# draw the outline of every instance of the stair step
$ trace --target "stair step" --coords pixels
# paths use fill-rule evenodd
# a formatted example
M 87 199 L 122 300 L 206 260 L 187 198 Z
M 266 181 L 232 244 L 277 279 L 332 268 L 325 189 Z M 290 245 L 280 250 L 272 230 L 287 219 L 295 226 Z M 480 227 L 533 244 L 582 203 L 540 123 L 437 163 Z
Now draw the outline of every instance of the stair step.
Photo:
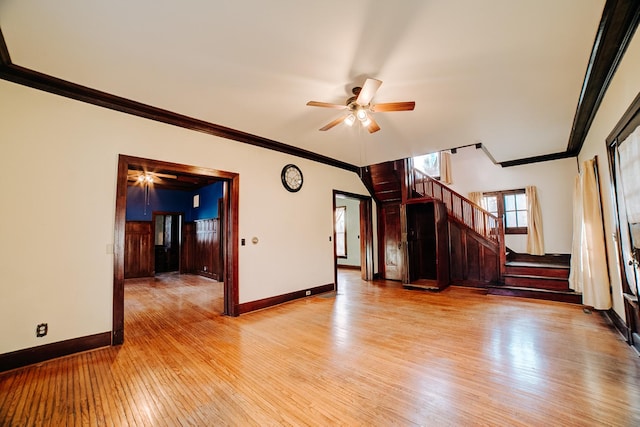
M 563 291 L 570 291 L 569 286 L 569 281 L 565 278 L 531 275 L 504 274 L 503 279 L 505 285 L 512 286 L 546 290 Z
M 543 289 L 535 289 L 527 287 L 499 285 L 495 285 L 487 287 L 487 293 L 491 295 L 496 295 L 511 296 L 545 300 L 563 302 L 575 304 L 582 304 L 582 294 L 571 290 L 567 291 L 558 291 Z
M 568 279 L 569 275 L 569 270 L 565 269 L 544 269 L 524 267 L 514 267 L 506 266 L 505 271 L 506 274 L 515 275 L 535 276 L 542 277 L 551 277 L 555 278 Z

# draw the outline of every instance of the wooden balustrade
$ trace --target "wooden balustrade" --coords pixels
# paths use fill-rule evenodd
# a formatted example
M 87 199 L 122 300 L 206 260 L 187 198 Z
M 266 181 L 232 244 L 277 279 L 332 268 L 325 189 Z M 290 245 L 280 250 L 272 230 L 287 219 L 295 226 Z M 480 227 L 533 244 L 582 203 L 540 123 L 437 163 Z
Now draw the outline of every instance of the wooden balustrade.
M 414 168 L 411 181 L 413 184 L 413 198 L 429 198 L 439 200 L 445 204 L 449 215 L 486 239 L 499 245 L 501 254 L 505 254 L 504 233 L 502 219 L 494 215 L 478 206 L 468 199 L 431 177 Z

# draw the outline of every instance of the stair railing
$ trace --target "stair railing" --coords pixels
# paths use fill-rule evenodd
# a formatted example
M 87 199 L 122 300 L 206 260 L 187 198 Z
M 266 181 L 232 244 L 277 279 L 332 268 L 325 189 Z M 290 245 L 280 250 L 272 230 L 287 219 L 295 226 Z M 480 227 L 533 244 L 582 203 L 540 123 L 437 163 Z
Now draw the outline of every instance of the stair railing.
M 468 199 L 454 191 L 448 187 L 417 169 L 413 168 L 412 187 L 414 194 L 411 198 L 429 198 L 441 201 L 445 204 L 449 215 L 486 239 L 499 245 L 501 257 L 506 261 L 506 251 L 502 219 L 483 209 Z M 500 263 L 504 266 L 504 261 Z

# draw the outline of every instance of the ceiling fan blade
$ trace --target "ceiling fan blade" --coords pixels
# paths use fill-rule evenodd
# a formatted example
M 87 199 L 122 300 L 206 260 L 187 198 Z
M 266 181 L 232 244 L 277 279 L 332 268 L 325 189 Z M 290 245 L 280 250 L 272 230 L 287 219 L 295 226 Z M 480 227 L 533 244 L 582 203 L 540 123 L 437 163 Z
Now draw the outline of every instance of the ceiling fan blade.
M 348 116 L 349 115 L 345 115 L 329 123 L 323 127 L 318 130 L 322 131 L 326 131 L 330 129 L 343 122 Z
M 380 112 L 403 111 L 410 111 L 414 110 L 415 106 L 415 102 L 411 101 L 412 102 L 397 102 L 377 104 L 372 106 L 371 109 L 372 112 Z
M 309 106 L 322 107 L 329 108 L 342 109 L 346 109 L 347 107 L 348 106 L 322 102 L 314 101 L 310 101 L 305 105 Z
M 370 133 L 374 133 L 380 130 L 380 128 L 374 118 L 369 115 L 370 124 L 369 124 L 367 128 L 369 132 Z
M 375 79 L 368 78 L 365 82 L 356 100 L 357 104 L 364 106 L 368 105 L 374 96 L 378 89 L 382 83 L 382 81 Z

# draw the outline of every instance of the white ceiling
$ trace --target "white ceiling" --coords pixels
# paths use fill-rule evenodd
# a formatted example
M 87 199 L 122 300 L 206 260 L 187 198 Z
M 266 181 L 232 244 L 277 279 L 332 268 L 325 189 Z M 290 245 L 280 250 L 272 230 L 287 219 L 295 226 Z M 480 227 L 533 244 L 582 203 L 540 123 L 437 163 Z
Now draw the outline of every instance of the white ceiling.
M 87 1 L 83 0 L 0 0 L 0 26 L 14 64 L 113 94 L 301 148 L 356 165 L 366 165 L 481 142 L 498 162 L 565 151 L 578 99 L 605 0 L 398 0 L 394 1 L 340 0 L 194 0 L 190 1 L 140 0 Z M 340 125 L 324 133 L 317 130 L 342 114 L 339 110 L 305 106 L 311 100 L 344 104 L 354 86 L 360 86 L 368 76 L 384 81 L 372 102 L 416 101 L 415 111 L 374 114 L 382 130 L 372 135 L 362 128 Z

